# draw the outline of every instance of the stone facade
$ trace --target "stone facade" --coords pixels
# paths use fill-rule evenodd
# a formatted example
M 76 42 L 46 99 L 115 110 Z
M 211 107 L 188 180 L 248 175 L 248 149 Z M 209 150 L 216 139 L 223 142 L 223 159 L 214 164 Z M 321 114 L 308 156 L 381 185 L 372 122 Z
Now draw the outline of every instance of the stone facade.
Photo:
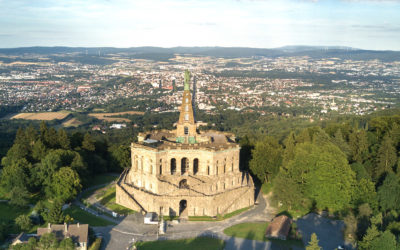
M 188 85 L 188 79 L 186 78 L 180 117 L 176 130 L 169 131 L 165 130 L 139 134 L 137 143 L 131 143 L 132 167 L 128 170 L 124 171 L 117 183 L 116 194 L 117 203 L 137 211 L 162 213 L 162 215 L 177 216 L 215 216 L 219 214 L 225 214 L 254 204 L 254 184 L 250 175 L 239 170 L 239 157 L 240 147 L 235 142 L 232 134 L 215 131 L 197 132 L 194 118 L 190 92 Z

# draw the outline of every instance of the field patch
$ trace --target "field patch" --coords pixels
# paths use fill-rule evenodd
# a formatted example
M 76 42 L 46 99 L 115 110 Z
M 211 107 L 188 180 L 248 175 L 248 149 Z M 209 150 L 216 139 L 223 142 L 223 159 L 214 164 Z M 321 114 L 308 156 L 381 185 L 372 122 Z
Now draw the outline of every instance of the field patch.
M 65 127 L 77 127 L 83 124 L 81 123 L 83 122 L 81 122 L 75 118 L 72 118 L 62 123 L 62 126 Z
M 19 113 L 11 117 L 10 119 L 15 119 L 34 120 L 41 120 L 48 121 L 57 119 L 60 120 L 65 119 L 71 113 L 67 112 L 40 112 L 38 113 Z
M 94 117 L 100 120 L 110 121 L 121 122 L 130 122 L 130 120 L 126 118 L 116 117 L 114 116 L 129 115 L 143 115 L 144 113 L 145 112 L 135 111 L 127 111 L 123 112 L 107 113 L 89 113 L 89 116 Z

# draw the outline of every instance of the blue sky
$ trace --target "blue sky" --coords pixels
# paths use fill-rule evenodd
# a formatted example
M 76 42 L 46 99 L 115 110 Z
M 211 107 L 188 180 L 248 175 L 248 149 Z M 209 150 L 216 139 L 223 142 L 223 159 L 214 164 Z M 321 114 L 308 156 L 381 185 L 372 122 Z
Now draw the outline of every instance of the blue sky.
M 178 46 L 231 46 L 271 48 L 289 45 L 317 45 L 328 46 L 333 45 L 348 46 L 365 49 L 392 50 L 400 50 L 400 0 L 357 0 L 314 0 L 214 0 L 147 0 L 141 1 L 127 0 L 0 0 L 0 47 L 47 46 L 107 46 L 120 47 L 153 46 L 169 47 Z

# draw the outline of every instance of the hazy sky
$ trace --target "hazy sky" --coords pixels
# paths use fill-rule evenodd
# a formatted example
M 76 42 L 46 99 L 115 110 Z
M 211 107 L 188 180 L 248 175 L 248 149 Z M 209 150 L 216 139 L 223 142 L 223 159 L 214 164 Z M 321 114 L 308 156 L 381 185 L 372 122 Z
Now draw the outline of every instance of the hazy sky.
M 109 46 L 120 47 L 153 46 L 169 47 L 178 46 L 233 46 L 270 48 L 288 45 L 333 45 L 348 46 L 366 49 L 382 49 L 400 50 L 400 1 L 358 0 L 339 1 L 327 0 L 312 1 L 302 0 L 217 0 L 213 1 L 205 0 L 80 0 L 0 0 L 0 47 L 45 46 Z

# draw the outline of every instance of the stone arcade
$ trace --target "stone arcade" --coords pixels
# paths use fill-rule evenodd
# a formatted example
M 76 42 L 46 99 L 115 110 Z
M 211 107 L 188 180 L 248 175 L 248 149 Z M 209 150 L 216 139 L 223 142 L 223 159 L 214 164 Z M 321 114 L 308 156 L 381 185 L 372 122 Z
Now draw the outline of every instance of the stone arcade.
M 240 147 L 236 142 L 233 134 L 215 131 L 198 131 L 195 120 L 189 84 L 191 74 L 186 70 L 182 104 L 180 108 L 180 115 L 176 130 L 163 130 L 138 134 L 138 142 L 131 144 L 132 167 L 124 171 L 117 182 L 116 191 L 116 199 L 117 203 L 137 211 L 146 212 L 157 212 L 163 215 L 187 217 L 188 216 L 213 216 L 226 214 L 242 208 L 248 207 L 254 204 L 254 184 L 250 174 L 239 171 L 239 155 Z

